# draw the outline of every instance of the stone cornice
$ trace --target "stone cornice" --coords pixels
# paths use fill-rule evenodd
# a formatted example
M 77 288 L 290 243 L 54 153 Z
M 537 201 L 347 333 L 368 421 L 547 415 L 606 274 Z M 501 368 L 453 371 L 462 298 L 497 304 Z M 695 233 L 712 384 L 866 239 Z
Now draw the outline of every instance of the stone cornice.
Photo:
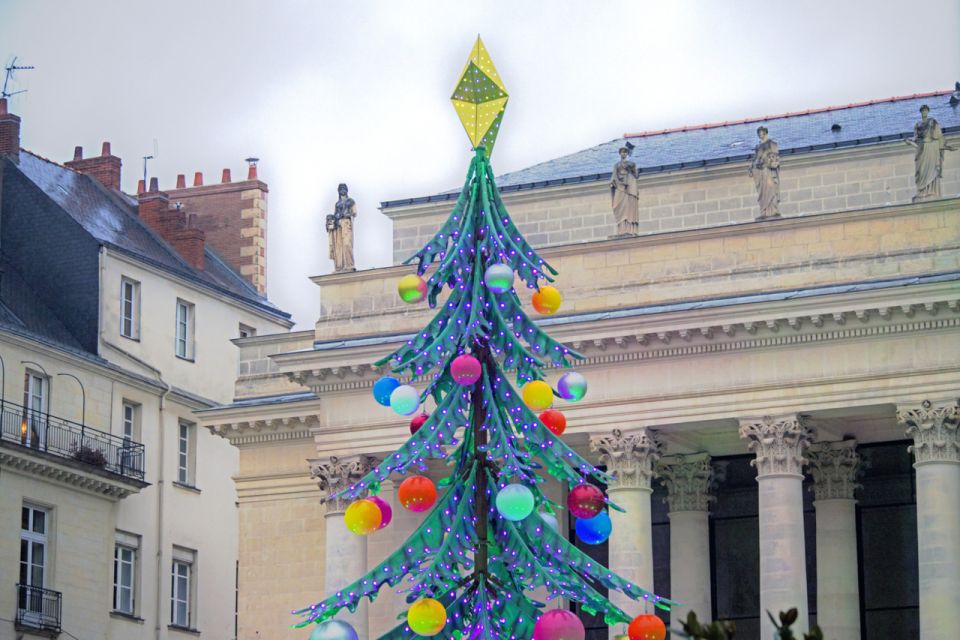
M 799 416 L 765 416 L 759 419 L 740 419 L 740 437 L 748 441 L 748 449 L 755 454 L 755 459 L 751 461 L 751 465 L 757 468 L 757 478 L 788 475 L 802 477 L 803 467 L 807 462 L 804 453 L 815 435 L 812 429 Z
M 665 500 L 669 505 L 670 512 L 687 511 L 708 511 L 709 503 L 715 499 L 709 492 L 715 478 L 710 456 L 704 453 L 699 454 L 679 455 L 662 459 L 657 469 L 657 475 L 667 490 L 668 494 Z
M 0 445 L 0 465 L 21 474 L 39 477 L 70 489 L 84 492 L 112 501 L 117 501 L 137 493 L 149 484 L 145 482 L 113 475 L 106 472 L 96 473 L 75 467 L 68 461 L 49 455 L 20 447 Z
M 857 443 L 854 439 L 831 442 L 817 442 L 812 445 L 807 453 L 809 464 L 808 470 L 814 481 L 813 489 L 816 500 L 845 499 L 853 499 L 855 490 L 860 487 L 856 480 L 861 471 L 861 459 L 856 450 Z
M 600 462 L 606 466 L 607 472 L 616 479 L 609 489 L 628 488 L 650 490 L 655 466 L 662 453 L 662 445 L 655 433 L 644 428 L 628 432 L 615 429 L 609 434 L 593 436 L 590 439 L 590 449 L 599 455 Z
M 897 414 L 898 422 L 906 428 L 906 434 L 915 441 L 910 448 L 915 458 L 915 465 L 938 463 L 960 463 L 960 406 L 957 401 L 939 404 L 935 404 L 925 399 L 919 406 L 909 407 L 898 407 Z

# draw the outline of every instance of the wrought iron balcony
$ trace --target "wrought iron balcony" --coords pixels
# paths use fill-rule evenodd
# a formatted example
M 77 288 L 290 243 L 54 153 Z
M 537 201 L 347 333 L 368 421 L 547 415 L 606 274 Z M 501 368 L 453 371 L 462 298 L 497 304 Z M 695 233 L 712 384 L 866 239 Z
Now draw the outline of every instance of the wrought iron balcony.
M 45 413 L 33 410 L 11 402 L 1 402 L 0 407 L 0 437 L 3 441 L 101 469 L 123 477 L 143 481 L 145 456 L 143 444 L 132 441 Z
M 17 584 L 17 608 L 15 618 L 15 625 L 17 629 L 39 630 L 51 635 L 60 634 L 61 627 L 62 594 L 57 591 L 27 585 Z

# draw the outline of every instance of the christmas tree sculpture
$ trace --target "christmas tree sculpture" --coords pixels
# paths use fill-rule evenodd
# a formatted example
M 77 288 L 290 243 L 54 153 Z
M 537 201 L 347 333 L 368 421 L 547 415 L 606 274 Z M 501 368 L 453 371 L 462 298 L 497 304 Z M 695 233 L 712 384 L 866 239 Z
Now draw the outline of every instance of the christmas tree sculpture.
M 437 408 L 414 419 L 411 439 L 356 483 L 331 498 L 354 500 L 344 518 L 354 533 L 368 534 L 382 525 L 378 487 L 391 476 L 426 469 L 426 460 L 446 457 L 451 473 L 437 484 L 446 491 L 437 499 L 434 484 L 423 476 L 407 477 L 397 491 L 402 505 L 417 512 L 429 509 L 419 527 L 395 552 L 356 581 L 322 601 L 294 613 L 303 617 L 300 627 L 318 623 L 317 638 L 356 638 L 348 624 L 333 618 L 343 607 L 354 612 L 363 598 L 373 600 L 383 586 L 402 587 L 411 608 L 398 614 L 402 621 L 380 639 L 395 640 L 434 636 L 475 640 L 583 639 L 583 626 L 574 615 L 563 609 L 546 610 L 527 594 L 540 587 L 548 596 L 580 603 L 584 611 L 601 614 L 608 624 L 627 623 L 634 618 L 611 603 L 600 590 L 615 590 L 667 610 L 672 603 L 620 577 L 586 555 L 556 530 L 555 506 L 540 490 L 547 474 L 573 487 L 566 503 L 585 542 L 603 542 L 611 530 L 605 507 L 616 509 L 589 480 L 612 481 L 558 438 L 566 422 L 559 411 L 549 409 L 555 397 L 576 402 L 586 391 L 586 380 L 576 372 L 565 373 L 554 390 L 543 380 L 545 367 L 567 367 L 583 357 L 551 338 L 528 317 L 513 286 L 517 278 L 533 291 L 534 306 L 542 315 L 555 312 L 561 299 L 555 288 L 539 284 L 557 275 L 515 228 L 500 197 L 489 160 L 508 95 L 479 37 L 451 99 L 475 149 L 462 191 L 445 225 L 407 263 L 417 263 L 417 272 L 400 281 L 400 295 L 409 303 L 423 300 L 440 309 L 428 325 L 378 365 L 391 365 L 393 373 L 426 385 L 421 391 L 388 376 L 374 385 L 376 400 L 407 416 L 418 412 L 421 403 L 432 396 Z M 450 295 L 438 303 L 444 288 Z

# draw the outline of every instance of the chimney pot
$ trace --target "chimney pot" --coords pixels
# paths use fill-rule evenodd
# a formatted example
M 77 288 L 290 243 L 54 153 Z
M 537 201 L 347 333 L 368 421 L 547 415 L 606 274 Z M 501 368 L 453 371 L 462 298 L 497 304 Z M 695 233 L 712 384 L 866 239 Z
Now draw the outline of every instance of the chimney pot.
M 157 176 L 150 178 L 149 189 L 150 192 L 159 192 L 158 180 Z
M 249 164 L 248 171 L 247 180 L 258 180 L 257 166 L 255 163 Z
M 102 143 L 101 156 L 106 157 L 112 155 L 111 150 L 111 143 L 106 141 Z
M 75 146 L 74 152 L 73 161 L 78 161 L 83 159 L 83 150 L 82 146 Z
M 222 174 L 222 183 L 230 183 L 231 181 L 231 170 L 228 168 L 224 168 Z
M 5 115 L 8 113 L 7 108 L 7 99 L 5 98 L 0 98 L 0 115 Z
M 184 174 L 177 174 L 176 187 L 178 189 L 182 189 L 186 188 L 186 182 Z
M 203 176 L 202 172 L 198 171 L 196 171 L 194 177 L 193 186 L 202 186 L 203 184 Z
M 139 181 L 138 179 L 137 194 L 138 196 L 144 193 L 146 189 L 145 188 L 145 181 L 141 178 Z

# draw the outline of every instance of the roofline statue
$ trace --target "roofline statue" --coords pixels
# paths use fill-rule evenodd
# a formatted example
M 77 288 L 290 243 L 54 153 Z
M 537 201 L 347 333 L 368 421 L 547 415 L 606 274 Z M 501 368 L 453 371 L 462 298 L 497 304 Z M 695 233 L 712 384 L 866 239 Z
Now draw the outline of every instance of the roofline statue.
M 628 159 L 634 147 L 629 141 L 619 149 L 620 160 L 613 167 L 610 184 L 613 213 L 616 221 L 616 237 L 633 236 L 637 235 L 639 231 L 639 201 L 638 170 L 635 162 Z
M 355 271 L 353 247 L 353 221 L 357 214 L 355 201 L 348 194 L 348 186 L 342 182 L 338 187 L 338 199 L 335 205 L 334 213 L 326 216 L 326 229 L 328 233 L 329 257 L 334 261 L 334 273 Z
M 943 169 L 944 152 L 957 150 L 956 148 L 946 144 L 942 130 L 938 122 L 934 119 L 928 117 L 930 110 L 929 106 L 925 104 L 920 107 L 921 120 L 915 124 L 913 137 L 904 141 L 915 149 L 915 175 L 916 193 L 911 201 L 916 202 L 940 198 Z
M 760 142 L 754 149 L 750 162 L 748 173 L 753 179 L 756 187 L 760 214 L 756 219 L 761 220 L 780 217 L 779 207 L 780 199 L 780 167 L 779 148 L 777 143 L 768 137 L 768 128 L 762 125 L 756 130 Z

